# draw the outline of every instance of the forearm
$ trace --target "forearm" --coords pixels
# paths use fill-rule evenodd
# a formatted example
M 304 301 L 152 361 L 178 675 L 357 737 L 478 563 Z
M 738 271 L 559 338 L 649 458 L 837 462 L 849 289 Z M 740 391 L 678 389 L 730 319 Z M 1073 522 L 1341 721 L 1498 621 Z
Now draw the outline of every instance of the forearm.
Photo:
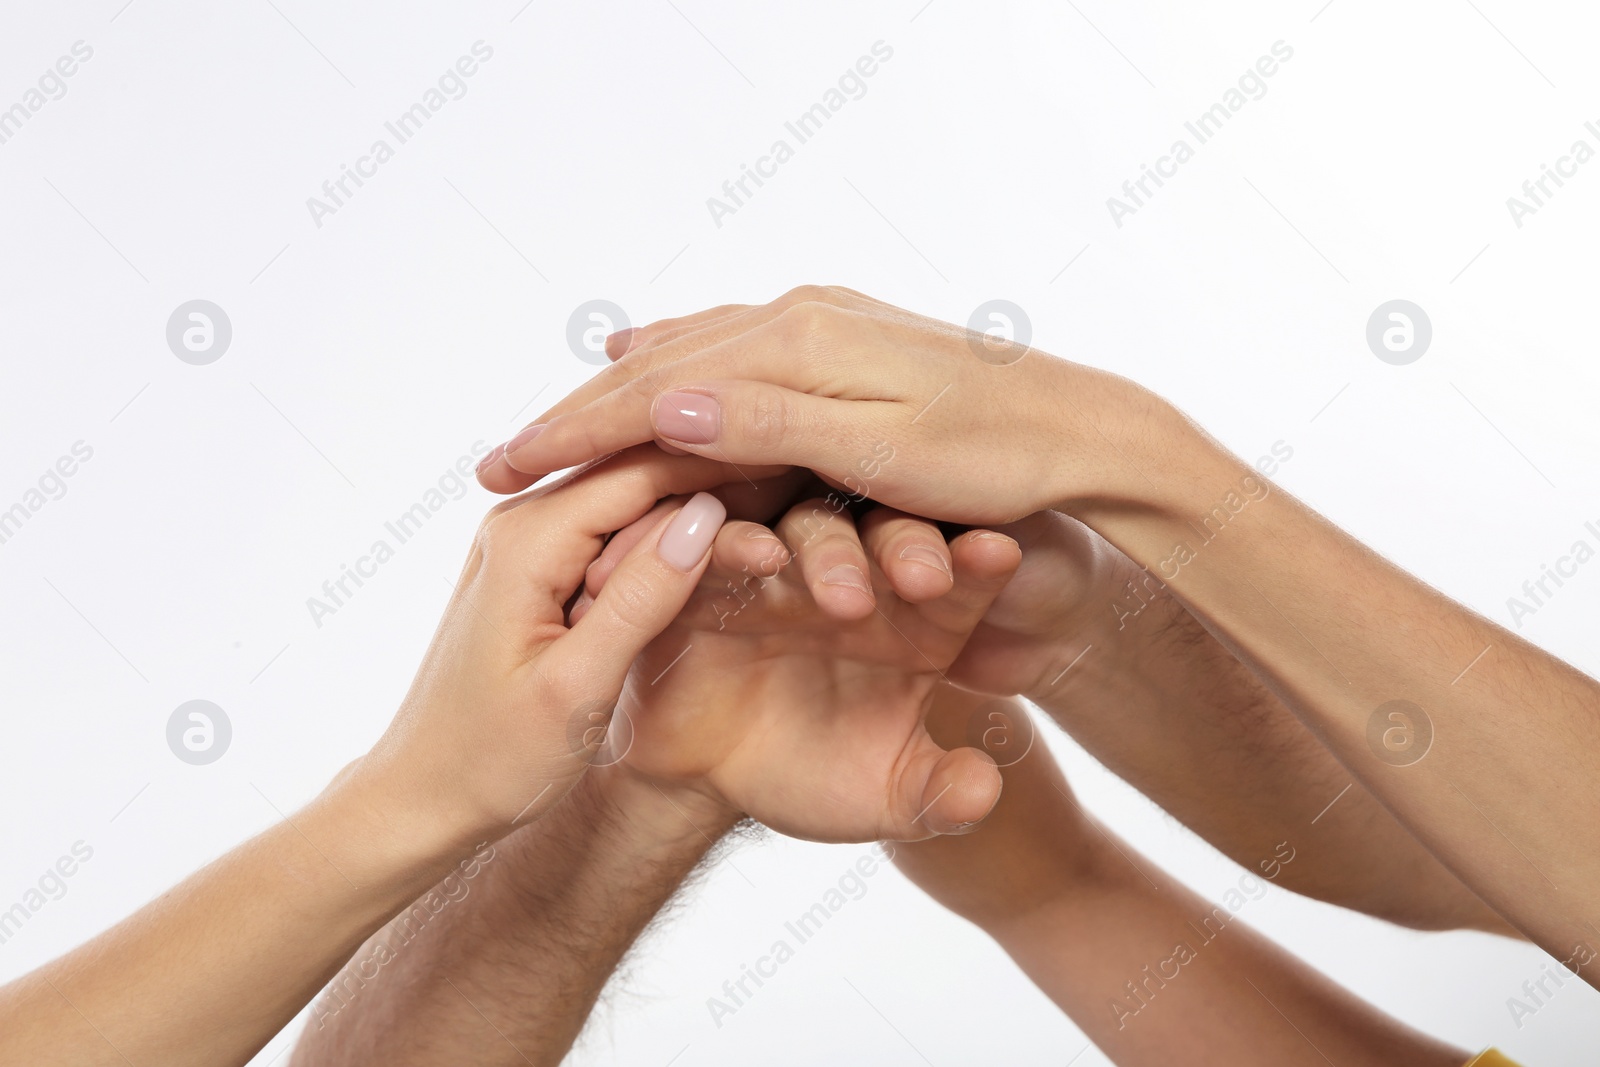
M 1600 893 L 1600 823 L 1570 817 L 1570 811 L 1591 811 L 1599 800 L 1591 755 L 1600 748 L 1600 693 L 1594 681 L 1455 603 L 1391 565 L 1232 457 L 1185 422 L 1168 434 L 1128 463 L 1139 468 L 1125 498 L 1075 502 L 1070 510 L 1143 565 L 1263 679 L 1344 765 L 1465 883 L 1547 950 L 1563 959 L 1596 939 L 1591 903 Z M 1396 699 L 1416 705 L 1409 748 L 1402 722 L 1388 718 Z
M 1042 989 L 1118 1064 L 1127 1067 L 1181 1062 L 1211 1064 L 1323 1064 L 1322 1053 L 1341 1065 L 1415 1064 L 1460 1067 L 1467 1055 L 1430 1040 L 1366 1005 L 1240 922 L 1235 913 L 1267 891 L 1264 881 L 1246 874 L 1218 906 L 1204 901 L 1099 825 L 1079 807 L 1048 752 L 1041 746 L 1004 770 L 1005 788 L 991 816 L 974 833 L 897 846 L 895 863 L 929 894 L 994 937 Z M 935 728 L 947 735 L 966 718 L 968 697 L 943 695 Z
M 1088 877 L 1062 887 L 1056 899 L 1019 920 L 1001 919 L 985 928 L 1049 997 L 1120 1067 L 1154 1067 L 1178 1061 L 1199 1065 L 1290 1064 L 1384 1067 L 1398 1063 L 1423 1067 L 1461 1067 L 1469 1055 L 1420 1033 L 1367 1004 L 1244 924 L 1227 905 L 1205 901 L 1108 833 L 1084 843 Z
M 635 939 L 734 820 L 732 814 L 666 794 L 616 768 L 595 768 L 556 810 L 480 854 L 475 870 L 463 867 L 420 903 L 373 936 L 318 1001 L 291 1063 L 296 1067 L 337 1064 L 558 1064 L 575 1040 L 608 978 Z
M 141 1063 L 196 1065 L 243 1064 L 295 1015 L 362 940 L 451 865 L 457 843 L 401 813 L 387 813 L 374 797 L 337 783 L 309 806 L 214 862 L 106 933 L 0 990 L 0 1062 L 83 1065 Z
M 1465 926 L 1508 934 L 1512 929 L 1422 846 L 1257 677 L 1224 647 L 1169 593 L 1151 584 L 1123 558 L 1118 586 L 1089 612 L 1090 626 L 1057 651 L 1055 662 L 1076 664 L 1063 675 L 1052 669 L 1029 697 L 1098 759 L 1239 864 L 1274 877 L 1281 887 L 1426 930 Z

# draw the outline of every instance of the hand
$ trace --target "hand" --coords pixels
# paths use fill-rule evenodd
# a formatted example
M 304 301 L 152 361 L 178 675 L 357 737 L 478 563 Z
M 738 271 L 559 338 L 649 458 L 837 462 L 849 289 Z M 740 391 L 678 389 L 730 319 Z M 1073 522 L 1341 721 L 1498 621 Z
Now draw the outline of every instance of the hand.
M 572 724 L 592 707 L 612 707 L 635 656 L 678 614 L 707 566 L 710 548 L 724 515 L 723 505 L 707 493 L 697 495 L 635 544 L 618 564 L 605 591 L 581 621 L 567 628 L 564 611 L 608 535 L 650 511 L 660 498 L 718 485 L 736 474 L 725 466 L 694 457 L 668 457 L 653 449 L 636 449 L 608 460 L 565 481 L 496 506 L 484 522 L 431 645 L 394 722 L 366 759 L 350 772 L 355 783 L 377 786 L 377 798 L 397 810 L 425 813 L 468 842 L 497 838 L 557 803 L 587 766 L 593 750 Z
M 1019 541 L 1023 558 L 1016 575 L 996 599 L 949 670 L 948 679 L 962 688 L 998 696 L 1024 695 L 1036 700 L 1049 691 L 1064 669 L 1093 644 L 1113 644 L 1124 617 L 1137 611 L 1156 587 L 1146 587 L 1147 575 L 1131 560 L 1082 523 L 1059 512 L 1045 511 L 997 528 Z
M 554 470 L 653 439 L 682 451 L 740 464 L 779 463 L 808 467 L 835 485 L 915 514 L 962 523 L 995 524 L 1077 501 L 1117 502 L 1147 488 L 1135 450 L 1147 450 L 1182 420 L 1154 397 L 1123 379 L 903 311 L 846 289 L 804 286 L 765 306 L 723 308 L 637 330 L 610 346 L 618 360 L 493 454 L 479 478 L 494 491 L 515 492 Z
M 968 830 L 987 814 L 998 795 L 999 775 L 992 759 L 972 748 L 944 749 L 930 739 L 922 724 L 934 690 L 974 626 L 1015 570 L 1020 555 L 1013 539 L 987 531 L 968 532 L 947 543 L 933 525 L 884 508 L 868 513 L 859 533 L 843 505 L 815 499 L 792 508 L 772 530 L 744 521 L 727 524 L 713 549 L 711 570 L 677 621 L 646 648 L 629 679 L 622 703 L 633 736 L 613 740 L 632 770 L 667 788 L 687 789 L 793 836 L 823 841 L 908 840 Z M 591 570 L 590 590 L 616 580 L 604 556 Z

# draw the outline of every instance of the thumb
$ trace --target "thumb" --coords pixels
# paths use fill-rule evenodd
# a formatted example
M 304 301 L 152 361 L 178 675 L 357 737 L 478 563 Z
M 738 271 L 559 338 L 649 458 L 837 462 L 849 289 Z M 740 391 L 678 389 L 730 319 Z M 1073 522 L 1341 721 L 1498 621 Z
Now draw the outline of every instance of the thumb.
M 965 747 L 945 751 L 919 728 L 919 736 L 913 743 L 915 750 L 892 789 L 886 837 L 895 840 L 916 841 L 938 834 L 967 833 L 987 816 L 999 800 L 1003 777 L 993 759 L 980 749 Z
M 759 381 L 727 380 L 695 383 L 658 395 L 651 407 L 651 422 L 658 440 L 689 452 L 731 463 L 782 464 L 809 468 L 852 489 L 875 476 L 885 457 L 879 454 L 885 429 L 885 409 L 894 406 L 887 401 L 850 401 L 818 396 Z
M 553 675 L 571 677 L 563 668 L 571 668 L 602 692 L 589 695 L 613 698 L 619 693 L 633 661 L 649 643 L 671 624 L 688 600 L 709 563 L 710 550 L 727 512 L 721 502 L 709 493 L 697 493 L 653 533 L 643 538 L 612 572 L 587 612 L 540 658 L 555 657 Z

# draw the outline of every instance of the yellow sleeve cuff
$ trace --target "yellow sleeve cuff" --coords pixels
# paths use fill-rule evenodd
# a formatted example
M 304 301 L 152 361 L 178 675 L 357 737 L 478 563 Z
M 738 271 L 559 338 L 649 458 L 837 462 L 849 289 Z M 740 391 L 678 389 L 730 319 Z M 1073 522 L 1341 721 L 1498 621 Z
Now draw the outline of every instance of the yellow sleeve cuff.
M 1464 1067 L 1520 1067 L 1515 1062 L 1493 1048 L 1486 1050 L 1468 1062 Z

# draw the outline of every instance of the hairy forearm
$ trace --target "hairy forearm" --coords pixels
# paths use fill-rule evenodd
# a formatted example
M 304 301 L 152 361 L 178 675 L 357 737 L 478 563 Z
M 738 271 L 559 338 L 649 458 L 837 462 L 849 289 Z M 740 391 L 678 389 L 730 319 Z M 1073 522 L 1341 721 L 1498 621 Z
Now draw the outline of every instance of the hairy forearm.
M 109 931 L 0 990 L 0 1062 L 83 1065 L 141 1063 L 196 1065 L 243 1064 L 296 1014 L 363 939 L 454 863 L 454 842 L 430 838 L 430 828 L 386 814 L 373 797 L 358 795 L 336 785 L 312 804 L 204 868 Z
M 1600 685 L 1389 564 L 1281 490 L 1275 489 L 1185 422 L 1139 464 L 1144 488 L 1124 500 L 1080 503 L 1072 511 L 1143 565 L 1258 674 L 1364 786 L 1469 887 L 1542 947 L 1563 959 L 1600 938 L 1593 901 L 1600 897 L 1600 822 L 1570 817 L 1600 802 L 1592 755 L 1600 749 Z
M 576 1038 L 611 973 L 639 934 L 733 822 L 731 814 L 669 796 L 615 768 L 595 768 L 556 810 L 476 856 L 476 868 L 459 870 L 420 902 L 374 936 L 319 1000 L 292 1061 L 294 1067 L 328 1064 L 558 1064 Z
M 1509 933 L 1508 925 L 1455 877 L 1337 760 L 1252 671 L 1229 652 L 1170 593 L 1144 581 L 1143 571 L 1125 566 L 1122 585 L 1091 614 L 1091 631 L 1077 635 L 1059 652 L 1060 663 L 1082 654 L 1069 672 L 1052 676 L 1030 697 L 1099 760 L 1248 870 L 1272 870 L 1281 886 L 1421 929 L 1467 927 Z

